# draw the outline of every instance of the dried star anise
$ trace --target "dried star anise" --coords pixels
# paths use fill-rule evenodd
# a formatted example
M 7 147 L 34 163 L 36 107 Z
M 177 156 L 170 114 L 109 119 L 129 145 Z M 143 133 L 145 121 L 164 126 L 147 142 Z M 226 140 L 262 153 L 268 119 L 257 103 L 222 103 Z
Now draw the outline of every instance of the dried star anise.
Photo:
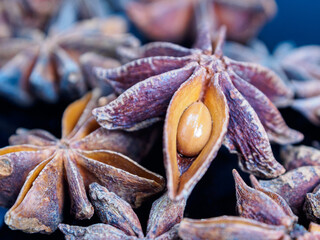
M 287 169 L 291 170 L 294 169 L 298 169 L 304 166 L 320 166 L 320 151 L 314 148 L 306 146 L 296 146 L 298 147 L 287 146 L 282 150 L 281 154 L 284 160 L 284 163 Z M 313 221 L 320 222 L 320 184 L 314 188 L 312 192 L 308 191 L 305 196 L 304 209 L 303 209 L 307 217 Z
M 303 166 L 305 167 L 300 167 L 287 172 L 287 173 L 275 179 L 271 180 L 260 180 L 259 182 L 262 187 L 268 189 L 273 192 L 278 194 L 285 199 L 293 211 L 293 212 L 298 214 L 302 209 L 307 192 L 308 193 L 312 191 L 320 182 L 320 166 Z
M 272 55 L 270 55 L 265 45 L 259 41 L 254 41 L 248 46 L 230 42 L 226 44 L 225 50 L 227 56 L 240 61 L 258 62 L 270 68 L 276 72 L 286 84 L 296 95 L 299 99 L 292 100 L 290 97 L 287 102 L 283 102 L 281 106 L 290 104 L 292 108 L 300 112 L 314 124 L 316 125 L 320 125 L 320 73 L 319 69 L 320 51 L 320 47 L 311 45 L 298 48 L 294 48 L 291 44 L 285 43 L 279 45 Z
M 233 173 L 235 179 L 236 185 L 237 207 L 240 217 L 225 216 L 208 219 L 195 220 L 189 219 L 183 219 L 180 224 L 179 229 L 179 236 L 183 239 L 236 239 L 240 240 L 251 239 L 272 239 L 287 240 L 291 239 L 300 240 L 317 240 L 320 236 L 319 232 L 320 226 L 314 223 L 310 223 L 308 232 L 302 225 L 297 224 L 298 217 L 293 214 L 287 202 L 279 195 L 261 186 L 256 178 L 252 174 L 250 177 L 254 189 L 247 186 L 235 169 Z
M 205 17 L 199 27 L 199 37 L 194 47 L 189 49 L 171 43 L 161 42 L 150 43 L 138 49 L 137 53 L 141 58 L 114 69 L 105 69 L 97 68 L 97 74 L 102 80 L 111 84 L 119 93 L 123 92 L 117 99 L 103 107 L 94 109 L 93 113 L 100 125 L 108 129 L 120 129 L 135 130 L 149 125 L 156 121 L 167 112 L 164 129 L 164 155 L 168 181 L 169 197 L 176 199 L 189 194 L 196 183 L 202 176 L 217 153 L 223 141 L 231 152 L 238 153 L 242 169 L 256 175 L 269 178 L 278 176 L 286 170 L 274 159 L 270 145 L 269 140 L 282 144 L 299 141 L 303 138 L 301 134 L 287 126 L 277 109 L 268 98 L 276 102 L 286 99 L 289 93 L 278 76 L 271 71 L 257 64 L 240 62 L 235 61 L 223 56 L 222 49 L 225 31 L 221 30 L 216 39 L 212 39 Z
M 30 104 L 34 96 L 49 102 L 54 102 L 58 100 L 61 95 L 71 98 L 76 98 L 84 94 L 88 88 L 88 84 L 83 76 L 79 61 L 80 55 L 88 51 L 97 51 L 110 57 L 115 57 L 117 47 L 121 45 L 128 46 L 137 46 L 140 42 L 131 35 L 125 33 L 126 29 L 126 25 L 123 19 L 119 17 L 112 17 L 104 19 L 95 19 L 84 21 L 67 30 L 60 32 L 53 31 L 46 37 L 36 34 L 32 39 L 22 38 L 8 38 L 0 39 L 0 56 L 3 64 L 0 70 L 0 83 L 2 86 L 0 93 L 15 102 L 23 105 Z
M 70 105 L 65 111 L 62 120 L 62 138 L 58 139 L 46 131 L 37 129 L 28 131 L 20 129 L 10 140 L 11 146 L 0 149 L 0 204 L 7 207 L 12 205 L 15 199 L 15 203 L 6 214 L 5 219 L 6 224 L 13 229 L 19 229 L 29 233 L 38 232 L 52 233 L 62 220 L 65 200 L 65 192 L 69 191 L 71 202 L 71 213 L 78 219 L 89 219 L 93 214 L 93 208 L 86 194 L 86 189 L 90 183 L 97 182 L 116 193 L 135 207 L 139 206 L 145 198 L 162 190 L 164 185 L 164 178 L 147 170 L 123 154 L 130 155 L 139 158 L 143 152 L 148 150 L 148 143 L 152 140 L 147 136 L 132 135 L 119 131 L 109 131 L 100 127 L 91 114 L 92 109 L 98 106 L 100 91 L 93 91 Z
M 176 1 L 166 0 L 159 0 L 155 1 L 145 0 L 139 0 L 137 1 L 129 1 L 126 7 L 126 11 L 130 19 L 138 26 L 140 30 L 150 38 L 154 40 L 167 41 L 172 41 L 176 42 L 181 41 L 190 29 L 194 15 L 195 6 L 202 4 L 205 1 L 197 0 L 180 0 Z M 274 0 L 253 0 L 248 1 L 228 0 L 208 0 L 207 14 L 210 16 L 210 21 L 214 22 L 216 28 L 226 24 L 228 29 L 227 34 L 228 38 L 243 42 L 255 36 L 263 24 L 275 15 L 276 9 L 276 4 Z
M 95 210 L 103 224 L 97 224 L 86 227 L 72 226 L 60 223 L 59 228 L 65 235 L 66 239 L 77 239 L 81 240 L 90 239 L 129 239 L 133 240 L 144 239 L 170 240 L 174 239 L 178 239 L 178 228 L 179 224 L 182 219 L 186 202 L 184 199 L 178 202 L 174 202 L 165 194 L 153 203 L 150 213 L 148 223 L 146 236 L 145 238 L 138 218 L 129 204 L 114 193 L 110 192 L 105 188 L 96 183 L 92 183 L 89 187 L 91 200 L 94 206 Z
M 299 146 L 285 146 L 281 151 L 281 158 L 283 159 L 285 168 L 289 170 L 295 169 L 304 166 L 320 166 L 320 150 L 317 149 L 312 147 L 301 145 Z
M 265 189 L 260 186 L 257 179 L 251 174 L 251 180 L 254 186 L 254 188 L 247 186 L 235 169 L 233 170 L 233 174 L 235 181 L 236 186 L 237 206 L 238 212 L 241 217 L 249 218 L 268 224 L 285 226 L 288 229 L 292 229 L 295 222 L 297 221 L 298 217 L 294 215 L 290 208 L 282 197 L 272 192 Z

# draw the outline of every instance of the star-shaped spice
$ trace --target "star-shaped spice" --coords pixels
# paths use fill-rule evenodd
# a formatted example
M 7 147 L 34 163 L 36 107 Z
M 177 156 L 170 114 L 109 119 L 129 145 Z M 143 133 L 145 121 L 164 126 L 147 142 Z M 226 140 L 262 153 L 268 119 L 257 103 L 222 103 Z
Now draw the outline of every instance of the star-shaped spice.
M 299 141 L 303 138 L 302 134 L 288 127 L 277 109 L 268 98 L 275 102 L 280 102 L 287 99 L 287 94 L 291 94 L 276 74 L 268 69 L 253 63 L 238 62 L 223 56 L 222 49 L 225 33 L 224 28 L 220 31 L 216 39 L 212 39 L 209 30 L 208 21 L 204 18 L 199 27 L 199 37 L 193 48 L 189 49 L 171 43 L 161 42 L 150 43 L 138 49 L 138 54 L 141 58 L 114 69 L 97 69 L 97 75 L 104 81 L 109 82 L 119 93 L 123 92 L 117 99 L 103 107 L 95 109 L 93 113 L 100 125 L 108 129 L 120 129 L 135 130 L 149 125 L 156 121 L 167 112 L 164 129 L 164 155 L 167 174 L 169 196 L 176 199 L 189 194 L 197 182 L 205 172 L 223 142 L 231 152 L 238 153 L 242 169 L 256 175 L 269 178 L 278 176 L 286 170 L 274 159 L 269 140 L 282 144 Z
M 128 203 L 114 193 L 110 192 L 105 188 L 96 183 L 92 183 L 89 187 L 91 200 L 94 206 L 95 210 L 103 224 L 97 224 L 86 227 L 72 226 L 64 224 L 59 225 L 60 230 L 65 234 L 66 239 L 113 239 L 132 239 L 130 240 L 146 239 L 169 240 L 178 239 L 178 230 L 179 224 L 182 218 L 186 202 L 184 199 L 178 202 L 174 202 L 165 194 L 153 203 L 150 213 L 148 223 L 146 236 L 144 236 L 138 217 Z
M 86 194 L 86 189 L 90 183 L 97 182 L 116 193 L 135 207 L 139 206 L 144 199 L 162 190 L 164 185 L 164 178 L 147 170 L 125 155 L 133 156 L 137 159 L 143 152 L 148 150 L 151 141 L 150 135 L 130 134 L 119 131 L 109 131 L 99 127 L 91 114 L 92 109 L 98 106 L 99 90 L 88 94 L 81 99 L 73 103 L 65 110 L 62 121 L 62 138 L 58 139 L 44 130 L 19 130 L 10 140 L 11 146 L 0 149 L 0 204 L 7 207 L 16 201 L 6 214 L 5 219 L 6 224 L 13 229 L 19 229 L 29 233 L 38 232 L 52 233 L 63 219 L 63 210 L 70 207 L 65 205 L 65 193 L 69 192 L 71 203 L 70 212 L 77 219 L 89 219 L 93 214 L 93 208 Z
M 61 95 L 73 99 L 82 96 L 87 90 L 89 84 L 83 76 L 79 61 L 80 61 L 80 55 L 88 51 L 94 51 L 110 57 L 117 57 L 116 50 L 118 46 L 138 46 L 139 42 L 136 38 L 126 33 L 126 23 L 121 17 L 110 17 L 105 19 L 95 19 L 84 21 L 62 32 L 55 30 L 53 25 L 50 32 L 46 37 L 40 32 L 27 32 L 32 36 L 16 38 L 8 38 L 0 39 L 0 56 L 3 62 L 0 71 L 0 83 L 2 87 L 0 90 L 0 94 L 19 104 L 26 105 L 31 103 L 34 97 L 50 102 L 54 102 L 58 100 Z
M 189 33 L 193 23 L 196 8 L 201 4 L 208 2 L 205 13 L 210 17 L 210 21 L 214 24 L 216 28 L 226 24 L 228 30 L 227 33 L 228 38 L 243 42 L 255 36 L 263 24 L 274 16 L 277 8 L 276 4 L 274 0 L 241 0 L 243 1 L 235 0 L 178 0 L 174 1 L 168 0 L 159 0 L 155 1 L 145 0 L 134 0 L 127 3 L 125 7 L 129 17 L 140 30 L 148 37 L 154 40 L 167 41 L 172 41 L 177 42 L 183 40 L 185 36 Z

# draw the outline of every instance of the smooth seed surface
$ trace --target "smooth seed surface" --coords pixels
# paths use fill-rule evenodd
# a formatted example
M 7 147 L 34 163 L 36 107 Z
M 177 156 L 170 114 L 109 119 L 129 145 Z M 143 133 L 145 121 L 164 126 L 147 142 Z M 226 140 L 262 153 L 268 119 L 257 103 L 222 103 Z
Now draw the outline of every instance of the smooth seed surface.
M 184 155 L 188 157 L 196 156 L 204 147 L 208 141 L 211 133 L 212 127 L 212 121 L 210 113 L 207 107 L 201 102 L 195 102 L 188 107 L 183 113 L 181 117 L 178 125 L 177 138 L 177 147 L 179 152 Z

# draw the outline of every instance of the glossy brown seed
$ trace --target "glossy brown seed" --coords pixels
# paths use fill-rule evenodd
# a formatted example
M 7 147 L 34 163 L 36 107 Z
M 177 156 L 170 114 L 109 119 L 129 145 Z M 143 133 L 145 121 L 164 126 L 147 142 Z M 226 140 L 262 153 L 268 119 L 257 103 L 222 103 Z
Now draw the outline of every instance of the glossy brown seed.
M 192 104 L 185 110 L 181 117 L 178 125 L 177 138 L 177 147 L 179 152 L 184 155 L 191 157 L 197 155 L 201 151 L 208 141 L 211 133 L 212 126 L 212 122 L 210 113 L 207 107 L 203 103 L 199 101 Z

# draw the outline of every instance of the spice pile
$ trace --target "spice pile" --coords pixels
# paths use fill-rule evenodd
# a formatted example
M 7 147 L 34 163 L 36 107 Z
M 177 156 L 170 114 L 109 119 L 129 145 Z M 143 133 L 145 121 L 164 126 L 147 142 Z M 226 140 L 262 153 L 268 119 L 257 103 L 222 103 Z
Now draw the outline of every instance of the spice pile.
M 255 38 L 264 24 L 275 16 L 277 9 L 275 0 L 176 0 L 128 0 L 124 1 L 84 0 L 37 1 L 33 0 L 2 0 L 0 6 L 0 98 L 14 110 L 9 117 L 21 119 L 21 125 L 9 139 L 9 145 L 0 149 L 0 206 L 6 208 L 2 230 L 4 237 L 39 239 L 283 239 L 320 239 L 320 164 L 319 135 L 310 132 L 320 130 L 320 45 L 296 47 L 284 42 L 271 55 L 263 42 Z M 214 182 L 214 175 L 220 175 L 224 182 Z M 219 199 L 221 208 L 214 206 L 215 199 Z M 251 187 L 241 178 L 250 179 Z M 26 129 L 38 123 L 35 129 Z M 133 32 L 143 40 L 143 45 Z M 56 136 L 61 128 L 61 137 Z

